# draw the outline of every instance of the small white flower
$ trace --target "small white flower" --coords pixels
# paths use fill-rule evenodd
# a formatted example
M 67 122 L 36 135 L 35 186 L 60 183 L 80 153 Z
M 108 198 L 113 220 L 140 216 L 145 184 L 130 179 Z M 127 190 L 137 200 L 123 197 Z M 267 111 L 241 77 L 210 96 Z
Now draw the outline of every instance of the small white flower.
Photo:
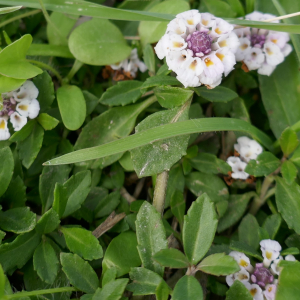
M 251 159 L 256 159 L 258 155 L 262 153 L 263 151 L 263 149 L 260 144 L 255 141 L 256 140 L 251 140 L 250 138 L 246 137 L 239 137 L 237 140 L 238 144 L 236 144 L 235 143 L 234 148 L 240 155 L 241 159 L 248 163 Z
M 12 124 L 15 131 L 19 131 L 21 129 L 25 126 L 27 122 L 27 118 L 20 115 L 16 112 L 14 112 L 10 117 L 10 121 Z
M 287 255 L 285 258 L 286 261 L 296 261 L 296 259 L 293 255 L 289 254 L 291 255 Z
M 244 269 L 248 271 L 248 272 L 252 272 L 253 271 L 253 267 L 250 262 L 250 259 L 243 253 L 236 251 L 231 251 L 229 254 L 229 256 L 232 256 L 236 261 L 239 265 L 242 271 L 242 269 Z
M 21 102 L 16 106 L 16 110 L 20 115 L 24 117 L 28 117 L 31 119 L 33 119 L 37 117 L 39 113 L 40 109 L 40 107 L 39 102 L 35 99 L 31 101 L 27 100 L 25 100 Z
M 282 268 L 281 269 L 278 265 L 279 263 L 283 258 L 284 257 L 280 256 L 278 258 L 273 261 L 271 265 L 270 270 L 273 275 L 279 275 Z
M 246 287 L 250 292 L 250 293 L 252 296 L 254 300 L 263 300 L 264 297 L 263 294 L 262 290 L 259 285 L 255 284 L 251 284 L 247 282 L 243 282 Z
M 269 65 L 274 66 L 278 65 L 279 64 L 284 61 L 284 56 L 280 48 L 275 44 L 270 42 L 266 42 L 264 46 L 264 50 L 266 57 L 266 61 Z
M 232 172 L 231 177 L 235 179 L 239 179 L 246 180 L 249 176 L 249 174 L 244 171 L 247 165 L 247 163 L 243 162 L 239 157 L 231 156 L 233 157 L 228 157 L 227 162 L 231 167 L 232 168 Z
M 272 66 L 265 62 L 261 65 L 261 66 L 257 71 L 259 74 L 264 75 L 270 76 L 274 70 L 275 68 L 275 66 Z
M 9 139 L 10 138 L 10 134 L 7 126 L 7 120 L 4 118 L 0 117 L 0 141 Z
M 206 28 L 211 28 L 215 26 L 216 22 L 215 18 L 212 14 L 208 13 L 202 13 L 201 16 L 201 21 L 200 26 Z
M 244 62 L 247 66 L 249 70 L 255 70 L 259 68 L 265 60 L 265 56 L 260 48 L 252 48 L 245 56 Z
M 246 270 L 242 268 L 239 272 L 226 276 L 226 283 L 230 286 L 235 282 L 233 281 L 238 280 L 242 282 L 248 282 L 250 279 L 250 274 Z
M 170 33 L 176 34 L 182 36 L 186 36 L 187 28 L 183 19 L 176 18 L 169 23 L 167 27 L 167 32 Z
M 18 102 L 25 100 L 29 100 L 30 101 L 34 99 L 37 99 L 39 92 L 38 90 L 32 81 L 26 81 L 21 87 L 14 91 L 12 93 L 13 98 Z
M 268 239 L 264 240 L 263 239 L 260 243 L 261 249 L 264 259 L 264 264 L 267 268 L 271 263 L 271 262 L 278 258 L 280 254 L 280 252 L 282 248 L 280 244 L 276 241 Z
M 285 57 L 289 55 L 292 51 L 293 49 L 291 45 L 290 44 L 286 44 L 282 49 L 282 53 L 283 53 Z
M 251 43 L 249 39 L 247 38 L 240 38 L 240 45 L 237 49 L 237 50 L 235 54 L 237 61 L 241 61 L 245 59 L 246 55 L 251 51 Z
M 275 299 L 277 286 L 276 284 L 268 284 L 267 286 L 266 284 L 265 291 L 263 293 L 266 299 L 269 300 L 273 300 Z
M 222 35 L 227 34 L 233 31 L 234 28 L 233 25 L 230 24 L 224 20 L 220 18 L 216 18 L 216 22 L 212 29 L 211 33 L 212 37 L 219 37 Z
M 222 48 L 226 48 L 230 49 L 231 52 L 235 53 L 240 45 L 240 41 L 234 32 L 230 32 L 232 33 L 221 35 L 223 36 L 218 37 L 217 42 L 212 45 L 212 49 L 215 50 Z
M 212 89 L 213 88 L 214 88 L 219 85 L 220 85 L 220 84 L 222 80 L 222 75 L 218 76 L 220 77 L 212 78 L 208 77 L 203 73 L 199 76 L 200 80 L 200 84 L 201 83 Z
M 227 76 L 234 68 L 235 62 L 236 64 L 235 56 L 233 52 L 228 49 L 230 48 L 224 47 L 226 48 L 222 48 L 216 51 L 216 56 L 220 59 L 224 66 L 224 75 Z
M 221 76 L 224 71 L 224 66 L 222 62 L 217 56 L 214 52 L 213 54 L 203 57 L 204 65 L 204 75 L 214 80 L 219 77 Z
M 186 27 L 188 28 L 189 32 L 189 33 L 193 33 L 200 22 L 201 20 L 201 15 L 198 10 L 191 10 L 184 12 L 177 15 L 175 17 L 183 20 Z

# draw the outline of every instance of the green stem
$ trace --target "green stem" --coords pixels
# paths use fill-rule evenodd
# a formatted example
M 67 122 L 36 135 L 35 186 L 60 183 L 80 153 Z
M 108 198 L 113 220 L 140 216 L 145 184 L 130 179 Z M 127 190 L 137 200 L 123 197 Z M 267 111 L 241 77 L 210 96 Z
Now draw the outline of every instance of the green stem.
M 78 290 L 73 287 L 62 287 L 58 288 L 48 289 L 42 290 L 30 291 L 28 292 L 24 291 L 5 296 L 7 300 L 8 299 L 12 299 L 26 297 L 35 296 L 40 295 L 57 293 L 70 292 L 76 291 Z
M 44 63 L 38 61 L 32 60 L 27 60 L 27 61 L 36 65 L 40 67 L 41 68 L 48 70 L 51 72 L 57 77 L 61 84 L 63 84 L 63 80 L 61 76 L 57 70 L 56 70 L 52 67 Z
M 160 214 L 163 215 L 164 209 L 166 192 L 167 188 L 168 179 L 169 175 L 168 171 L 163 171 L 163 172 L 157 175 L 155 187 L 153 202 L 153 205 Z
M 21 14 L 17 16 L 16 16 L 4 21 L 5 22 L 0 23 L 0 28 L 5 26 L 10 23 L 23 18 L 34 15 L 41 12 L 41 10 L 39 9 L 37 10 L 35 10 L 27 12 L 23 14 Z
M 63 79 L 64 83 L 68 84 L 77 72 L 83 65 L 83 63 L 76 59 L 68 75 Z

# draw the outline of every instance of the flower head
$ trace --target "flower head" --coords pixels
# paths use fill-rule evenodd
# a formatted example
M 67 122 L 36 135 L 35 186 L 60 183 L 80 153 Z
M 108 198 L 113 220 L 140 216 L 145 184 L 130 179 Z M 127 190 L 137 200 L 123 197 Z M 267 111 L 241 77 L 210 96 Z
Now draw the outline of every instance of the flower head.
M 192 10 L 178 14 L 175 19 L 168 24 L 165 35 L 160 39 L 155 48 L 156 53 L 159 59 L 165 58 L 170 70 L 174 71 L 177 75 L 177 79 L 186 87 L 196 87 L 204 84 L 211 88 L 220 85 L 223 73 L 226 77 L 232 69 L 236 62 L 234 54 L 239 44 L 238 38 L 233 31 L 233 26 L 227 22 L 208 13 L 201 13 L 197 10 Z
M 234 145 L 234 149 L 240 154 L 241 159 L 248 163 L 251 159 L 256 159 L 258 155 L 262 153 L 263 151 L 263 149 L 261 145 L 254 140 L 252 140 L 245 136 L 241 137 L 240 136 L 237 140 L 237 142 L 239 143 Z
M 251 28 L 239 28 L 234 30 L 240 41 L 240 45 L 236 52 L 236 60 L 244 62 L 249 70 L 258 70 L 258 73 L 264 75 L 271 75 L 277 65 L 283 62 L 285 57 L 292 51 L 292 47 L 288 43 L 289 39 L 290 39 L 288 34 L 284 32 L 276 32 L 263 29 Z M 250 20 L 262 21 L 273 18 L 276 16 L 255 11 L 245 16 L 245 19 Z M 272 22 L 279 22 L 278 20 Z
M 238 280 L 242 282 L 248 282 L 250 280 L 250 276 L 249 272 L 246 271 L 246 269 L 242 268 L 241 269 L 239 272 L 226 276 L 226 283 L 230 286 L 235 282 L 233 281 Z
M 249 282 L 245 282 L 244 284 L 249 291 L 252 296 L 254 300 L 263 300 L 263 292 L 259 285 L 255 284 L 250 284 Z
M 264 259 L 264 264 L 265 266 L 269 266 L 271 263 L 273 261 L 279 257 L 281 249 L 282 249 L 281 245 L 276 241 L 268 239 L 266 240 L 262 240 L 260 243 L 261 249 Z
M 233 257 L 239 265 L 241 269 L 244 269 L 250 272 L 254 271 L 253 270 L 253 267 L 250 262 L 250 259 L 243 253 L 236 251 L 232 251 L 228 254 Z
M 228 157 L 227 162 L 231 167 L 232 169 L 232 175 L 231 173 L 232 178 L 236 179 L 240 179 L 244 180 L 248 178 L 249 176 L 249 174 L 244 171 L 247 165 L 247 163 L 243 162 L 239 157 L 231 156 L 233 157 Z
M 277 291 L 277 286 L 274 284 L 269 284 L 265 287 L 265 291 L 263 293 L 264 295 L 267 300 L 273 300 L 275 299 L 276 289 Z

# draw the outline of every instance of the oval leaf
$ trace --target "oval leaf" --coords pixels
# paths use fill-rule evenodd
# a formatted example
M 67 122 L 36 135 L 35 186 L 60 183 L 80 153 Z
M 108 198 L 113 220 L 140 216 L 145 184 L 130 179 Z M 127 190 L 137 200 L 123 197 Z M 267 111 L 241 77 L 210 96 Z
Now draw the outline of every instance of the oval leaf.
M 181 299 L 190 300 L 202 300 L 203 298 L 203 293 L 202 288 L 200 284 L 196 278 L 192 276 L 185 275 L 179 280 L 175 286 L 172 296 L 172 300 L 183 300 Z

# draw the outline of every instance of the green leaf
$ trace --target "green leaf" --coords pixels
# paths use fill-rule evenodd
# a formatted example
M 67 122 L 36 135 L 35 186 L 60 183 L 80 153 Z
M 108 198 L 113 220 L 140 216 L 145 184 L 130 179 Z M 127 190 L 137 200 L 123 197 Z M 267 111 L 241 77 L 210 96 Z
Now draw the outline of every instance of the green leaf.
M 300 262 L 297 261 L 293 262 L 285 262 L 289 264 L 285 265 L 280 273 L 277 291 L 276 294 L 276 300 L 285 300 L 287 299 L 292 300 L 296 300 L 298 296 L 300 293 L 300 287 L 299 283 L 300 277 Z
M 175 190 L 173 194 L 172 193 L 171 201 L 170 206 L 171 204 L 171 210 L 173 214 L 177 219 L 182 228 L 183 225 L 184 217 L 186 206 L 186 205 L 183 193 L 181 191 Z
M 36 225 L 36 216 L 37 215 L 32 212 L 31 212 L 29 207 L 20 207 L 16 208 L 10 209 L 4 212 L 0 210 L 0 227 L 1 229 L 19 234 L 23 233 L 28 232 L 34 229 Z
M 227 1 L 231 7 L 234 12 L 235 12 L 237 17 L 245 16 L 245 13 L 244 8 L 241 2 L 239 1 L 241 0 L 227 0 Z
M 248 256 L 254 257 L 255 258 L 261 261 L 263 261 L 263 259 L 261 255 L 252 247 L 245 243 L 237 241 L 231 240 L 230 245 L 230 249 L 233 249 L 231 250 L 242 252 Z
M 64 235 L 67 245 L 71 252 L 72 252 L 87 260 L 94 260 L 103 257 L 103 251 L 101 246 L 97 238 L 89 231 L 85 229 L 81 228 L 74 228 L 62 227 L 60 230 Z
M 149 71 L 151 75 L 154 75 L 155 73 L 155 54 L 153 49 L 151 45 L 149 44 L 148 44 L 144 47 L 143 52 L 143 60 Z
M 0 93 L 2 93 L 9 92 L 18 88 L 27 80 L 25 79 L 17 79 L 0 75 Z
M 236 14 L 232 9 L 229 4 L 224 1 L 216 0 L 204 0 L 200 3 L 203 4 L 204 4 L 205 11 L 207 11 L 214 15 L 218 17 L 234 17 L 237 15 Z M 201 7 L 203 12 L 203 9 L 200 5 L 200 9 Z
M 286 181 L 288 184 L 292 184 L 295 180 L 298 172 L 298 170 L 296 167 L 291 161 L 287 160 L 286 162 L 285 160 L 281 167 L 281 173 L 283 177 Z
M 59 225 L 60 223 L 59 216 L 56 211 L 52 208 L 45 213 L 42 216 L 38 221 L 36 227 L 36 231 L 41 234 L 45 234 L 50 233 L 56 229 Z
M 66 14 L 59 13 L 55 12 L 53 12 L 50 17 L 51 23 L 47 23 L 47 37 L 50 44 L 57 45 L 63 45 L 67 47 L 68 43 L 67 39 L 70 32 L 73 28 L 76 23 L 78 18 L 77 18 L 73 16 L 69 16 Z M 55 30 L 54 26 L 58 28 L 59 28 L 59 32 L 60 34 Z
M 135 149 L 131 150 L 131 156 L 135 170 L 139 177 L 143 177 L 161 173 L 165 170 L 169 170 L 182 156 L 186 154 L 186 150 L 188 145 L 189 135 L 185 136 L 170 139 L 166 139 Z M 150 128 L 169 123 L 178 122 L 188 119 L 188 115 L 190 103 L 188 100 L 182 107 L 158 112 L 149 116 L 136 126 L 135 130 L 137 133 L 142 132 Z
M 36 122 L 35 123 L 31 132 L 27 138 L 19 142 L 17 146 L 19 150 L 19 156 L 22 161 L 23 166 L 29 169 L 37 157 L 37 156 L 41 149 L 44 137 L 44 131 L 42 127 Z
M 280 214 L 275 214 L 268 216 L 265 221 L 263 225 L 263 228 L 266 229 L 269 235 L 270 239 L 275 239 L 275 237 L 280 227 L 281 222 L 281 218 Z
M 4 48 L 0 53 L 0 71 L 1 75 L 2 75 L 18 79 L 26 79 L 34 77 L 43 72 L 41 69 L 29 63 L 26 59 L 26 53 L 28 49 L 32 42 L 32 35 L 26 34 L 16 41 Z
M 165 281 L 161 281 L 157 287 L 155 292 L 156 298 L 158 300 L 168 300 L 170 292 L 170 288 L 168 286 Z
M 13 174 L 14 166 L 14 160 L 13 155 L 10 148 L 9 147 L 5 147 L 1 149 L 0 150 L 0 183 L 1 181 L 0 188 L 0 197 L 4 194 L 8 187 L 10 183 Z
M 98 201 L 98 205 L 97 206 L 94 210 L 95 218 L 100 218 L 106 216 L 107 216 L 113 212 L 120 203 L 120 193 L 119 191 L 115 191 L 104 197 Z
M 130 272 L 130 269 L 141 265 L 141 261 L 137 249 L 137 238 L 134 232 L 125 232 L 120 234 L 111 241 L 108 246 L 105 253 L 102 264 L 103 269 L 103 273 L 106 274 L 110 268 L 115 268 L 117 272 L 117 277 L 120 277 Z M 123 246 L 126 245 L 126 247 Z M 122 251 L 119 250 L 122 249 Z
M 58 190 L 56 196 L 60 197 L 58 201 L 63 203 L 67 203 L 64 210 L 63 217 L 65 217 L 73 213 L 80 208 L 82 203 L 83 203 L 90 191 L 91 187 L 91 173 L 88 169 L 87 171 L 83 171 L 78 173 L 74 175 L 67 181 L 63 184 L 63 188 Z
M 174 108 L 182 105 L 193 96 L 193 91 L 191 90 L 175 87 L 166 86 L 162 86 L 154 89 L 155 96 L 156 96 L 158 101 L 162 107 L 169 108 Z
M 0 245 L 0 264 L 2 265 L 4 272 L 8 271 L 15 268 L 22 268 L 32 256 L 34 251 L 40 242 L 40 235 L 32 230 L 31 232 L 19 235 L 10 243 L 5 243 Z
M 72 130 L 76 130 L 81 127 L 85 119 L 86 115 L 86 105 L 84 97 L 81 89 L 76 86 L 64 85 L 57 90 L 57 99 L 60 112 L 63 122 L 67 129 Z
M 211 102 L 227 102 L 232 100 L 238 97 L 238 94 L 232 90 L 228 88 L 220 86 L 218 86 L 213 89 L 208 89 L 205 87 L 196 88 L 194 89 L 197 94 L 202 97 Z M 217 2 L 222 2 L 220 1 L 219 1 Z
M 53 284 L 58 272 L 59 268 L 59 261 L 53 248 L 50 243 L 46 241 L 42 241 L 38 247 L 36 249 L 33 256 L 33 265 L 39 277 L 45 282 L 51 284 Z
M 133 282 L 131 283 L 127 286 L 127 290 L 132 291 L 134 296 L 143 295 L 148 295 L 155 294 L 158 286 L 159 285 L 163 282 L 164 282 L 163 278 L 156 273 L 150 270 L 143 268 L 132 268 L 129 274 L 131 279 Z
M 195 265 L 202 259 L 207 252 L 211 245 L 216 231 L 217 223 L 217 216 L 215 210 L 214 205 L 206 194 L 205 194 L 195 200 L 184 218 L 183 233 L 183 244 L 186 255 L 191 264 Z
M 260 89 L 264 106 L 267 112 L 271 128 L 276 138 L 279 138 L 286 127 L 291 126 L 297 122 L 300 118 L 300 105 L 298 100 L 300 93 L 296 88 L 299 84 L 300 76 L 298 70 L 298 66 L 293 55 L 289 55 L 282 64 L 278 65 L 271 76 L 259 75 Z M 282 74 L 286 74 L 285 75 L 283 79 Z M 289 102 L 285 100 L 289 98 Z
M 290 161 L 291 161 L 298 167 L 300 167 L 300 147 L 298 147 L 295 151 L 290 159 Z
M 259 245 L 260 240 L 259 233 L 259 225 L 256 219 L 253 215 L 249 214 L 247 214 L 243 219 L 241 223 L 240 224 L 238 231 L 239 237 L 239 241 L 244 243 L 255 249 L 257 249 Z
M 191 172 L 186 178 L 186 184 L 190 191 L 197 196 L 201 196 L 205 192 L 213 202 L 219 202 L 223 200 L 228 200 L 229 196 L 228 189 L 226 185 L 222 179 L 215 175 L 206 174 L 198 172 Z
M 117 269 L 114 267 L 110 267 L 112 268 L 107 269 L 103 275 L 102 282 L 102 286 L 104 286 L 111 281 L 115 280 L 117 275 Z
M 39 191 L 40 197 L 42 204 L 43 210 L 44 212 L 48 210 L 51 206 L 53 202 L 54 198 L 54 190 L 56 183 L 63 183 L 68 179 L 70 171 L 70 167 L 68 166 L 60 167 L 52 166 L 48 168 L 44 168 L 40 177 L 39 186 Z
M 103 157 L 119 153 L 139 147 L 155 141 L 167 138 L 189 134 L 202 132 L 221 131 L 226 131 L 228 130 L 245 132 L 248 133 L 260 143 L 272 150 L 272 140 L 264 133 L 245 121 L 231 118 L 206 118 L 202 119 L 194 119 L 165 125 L 152 128 L 147 130 L 113 142 L 105 141 L 108 144 L 71 153 L 58 158 L 53 159 L 45 163 L 44 165 L 49 165 L 66 164 L 84 161 Z M 82 140 L 80 145 L 87 147 L 91 147 L 92 146 L 89 141 L 85 146 Z M 97 130 L 101 132 L 98 125 Z M 126 107 L 117 109 L 126 109 Z M 91 126 L 92 120 L 88 126 Z
M 144 93 L 149 89 L 152 88 L 159 86 L 177 85 L 181 85 L 181 84 L 175 77 L 164 75 L 158 75 L 156 76 L 150 77 L 146 79 L 146 80 L 141 87 L 141 92 Z
M 117 300 L 121 299 L 122 296 L 129 279 L 123 278 L 125 279 L 118 279 L 107 283 L 102 289 L 98 288 L 92 299 L 93 300 Z
M 256 160 L 251 160 L 248 164 L 245 169 L 245 172 L 255 176 L 256 177 L 262 176 L 266 176 L 277 170 L 277 169 L 280 165 L 280 160 L 273 155 L 272 153 L 268 152 L 263 152 L 258 156 Z
M 144 267 L 157 273 L 162 276 L 165 268 L 152 260 L 153 255 L 154 255 L 162 249 L 167 249 L 167 245 L 166 234 L 161 218 L 161 216 L 153 206 L 147 202 L 144 202 L 139 211 L 137 215 L 136 226 L 136 231 L 138 244 L 137 248 L 143 265 Z
M 123 156 L 118 160 L 120 161 L 118 161 L 125 171 L 130 172 L 130 171 L 134 171 L 133 163 L 131 157 L 130 152 L 128 151 L 126 152 L 125 152 Z
M 299 141 L 296 132 L 290 128 L 286 128 L 282 133 L 280 139 L 279 138 L 280 145 L 285 156 L 287 157 L 296 149 L 299 144 Z
M 279 211 L 289 227 L 289 228 L 294 229 L 296 233 L 300 234 L 300 225 L 298 221 L 300 217 L 300 203 L 298 200 L 300 197 L 300 186 L 294 182 L 290 185 L 287 184 L 283 178 L 276 177 L 276 183 L 277 181 L 275 199 L 276 197 L 276 203 Z
M 130 55 L 131 49 L 127 44 L 122 34 L 118 28 L 108 20 L 100 19 L 95 18 L 80 25 L 72 32 L 69 38 L 69 47 L 71 52 L 75 58 L 84 63 L 91 65 L 112 65 L 125 59 Z M 98 29 L 102 27 L 102 31 Z
M 54 85 L 51 77 L 47 71 L 44 71 L 43 73 L 37 76 L 32 80 L 35 85 L 39 91 L 38 97 L 37 100 L 39 101 L 40 107 L 40 112 L 45 112 L 53 102 L 55 98 L 55 96 Z
M 40 124 L 45 130 L 51 130 L 55 128 L 58 124 L 60 122 L 56 119 L 45 113 L 42 113 L 38 116 L 37 120 Z
M 176 249 L 171 248 L 169 249 L 165 249 L 161 250 L 154 255 L 153 259 L 165 267 L 175 268 L 179 269 L 180 268 L 186 268 L 190 265 L 188 260 L 182 252 Z
M 8 7 L 0 8 L 0 15 L 13 12 L 18 10 L 22 8 L 22 6 L 17 6 L 13 7 Z
M 291 235 L 285 240 L 285 244 L 289 247 L 298 247 L 296 248 L 300 249 L 300 235 L 299 235 L 295 233 Z
M 2 298 L 2 300 L 5 294 L 5 284 L 6 278 L 2 267 L 0 264 L 0 298 Z
M 66 275 L 70 281 L 71 284 L 78 289 L 86 293 L 94 293 L 97 289 L 99 285 L 98 278 L 97 274 L 95 272 L 88 262 L 79 257 L 78 255 L 69 253 L 61 253 L 60 258 L 63 270 Z
M 226 295 L 226 300 L 235 300 L 239 299 L 248 300 L 252 300 L 253 298 L 250 293 L 248 289 L 246 287 L 241 281 L 237 280 L 235 280 L 233 284 L 227 292 Z
M 47 44 L 31 44 L 30 48 L 28 50 L 27 55 L 34 56 L 50 56 L 66 58 L 74 59 L 74 57 L 70 51 L 68 46 L 51 45 Z
M 197 269 L 198 269 L 203 272 L 206 273 L 216 276 L 223 276 L 232 274 L 238 272 L 240 269 L 240 267 L 233 257 L 229 256 L 224 253 L 216 253 L 218 254 L 213 254 L 203 259 L 200 264 L 197 265 Z
M 283 256 L 288 255 L 298 255 L 300 252 L 300 250 L 299 249 L 295 247 L 291 247 L 291 248 L 284 249 L 280 254 Z
M 221 232 L 227 229 L 239 221 L 242 216 L 243 216 L 245 212 L 250 199 L 256 195 L 254 192 L 250 192 L 240 195 L 235 195 L 233 194 L 229 196 L 228 202 L 228 206 L 227 210 L 220 220 L 219 220 L 217 232 Z
M 140 88 L 143 84 L 142 82 L 134 80 L 129 80 L 127 81 L 121 81 L 107 89 L 102 95 L 100 99 L 100 102 L 107 105 L 112 106 L 117 106 L 121 105 L 123 106 L 129 104 L 134 103 L 139 99 L 142 94 Z
M 156 42 L 164 35 L 167 28 L 168 22 L 152 22 L 142 21 L 139 26 L 139 35 L 141 39 L 143 45 L 150 44 Z M 174 15 L 189 10 L 189 5 L 186 1 L 178 0 L 173 0 L 170 2 L 163 2 L 156 5 L 148 11 L 158 13 L 168 13 Z
M 183 300 L 181 299 L 190 300 L 202 300 L 203 298 L 203 293 L 202 288 L 200 284 L 195 277 L 191 276 L 185 275 L 176 283 L 172 296 L 172 300 Z
M 34 127 L 36 123 L 36 120 L 29 120 L 24 127 L 19 131 L 14 132 L 10 138 L 9 141 L 14 142 L 19 142 L 23 141 L 31 134 Z
M 220 159 L 218 159 L 215 155 L 208 153 L 200 153 L 195 157 L 190 160 L 190 161 L 193 167 L 194 168 L 201 172 L 209 174 L 217 174 L 219 173 L 224 174 L 228 174 L 228 172 L 232 170 L 231 169 L 229 165 L 224 161 Z

